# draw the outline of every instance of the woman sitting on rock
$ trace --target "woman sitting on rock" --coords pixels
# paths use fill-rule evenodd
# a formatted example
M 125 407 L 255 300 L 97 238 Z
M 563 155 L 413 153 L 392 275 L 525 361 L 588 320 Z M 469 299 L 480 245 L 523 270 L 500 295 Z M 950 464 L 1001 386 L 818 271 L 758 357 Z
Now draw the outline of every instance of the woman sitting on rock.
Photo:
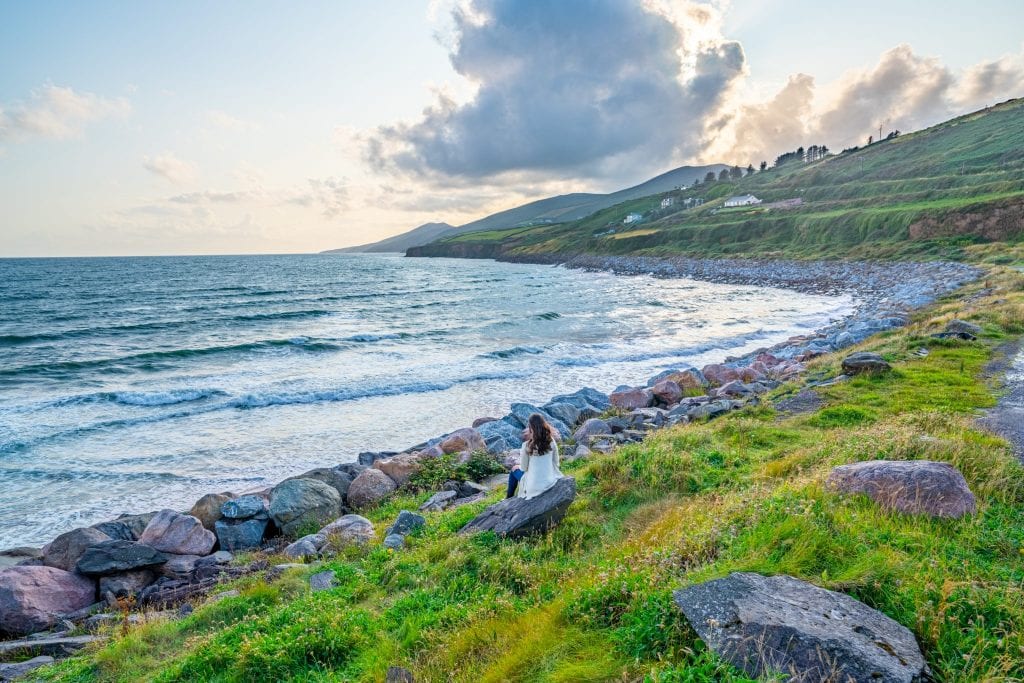
M 507 498 L 511 498 L 515 493 L 518 485 L 518 497 L 528 499 L 536 497 L 551 488 L 562 475 L 559 468 L 559 454 L 556 441 L 557 434 L 553 427 L 537 412 L 530 416 L 524 435 L 524 443 L 522 447 L 520 463 L 510 472 L 507 493 Z

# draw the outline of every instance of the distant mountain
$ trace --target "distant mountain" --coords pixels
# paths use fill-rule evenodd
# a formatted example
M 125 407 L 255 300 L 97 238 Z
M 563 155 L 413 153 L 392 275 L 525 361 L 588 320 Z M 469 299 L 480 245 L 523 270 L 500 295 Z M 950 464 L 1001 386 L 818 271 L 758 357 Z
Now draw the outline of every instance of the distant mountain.
M 449 233 L 458 229 L 453 226 L 443 222 L 437 222 L 424 224 L 404 233 L 374 243 L 330 250 L 321 253 L 370 253 L 403 252 L 410 247 L 423 245 L 445 236 Z
M 730 167 L 721 163 L 705 166 L 684 166 L 669 171 L 635 186 L 607 194 L 589 193 L 577 193 L 555 196 L 496 213 L 456 228 L 446 223 L 429 223 L 402 234 L 370 244 L 330 250 L 323 253 L 359 253 L 402 252 L 411 247 L 420 246 L 456 233 L 515 227 L 520 225 L 544 223 L 562 223 L 580 219 L 600 210 L 630 199 L 666 192 L 681 186 L 689 186 L 698 178 L 702 180 L 709 171 L 716 173 Z

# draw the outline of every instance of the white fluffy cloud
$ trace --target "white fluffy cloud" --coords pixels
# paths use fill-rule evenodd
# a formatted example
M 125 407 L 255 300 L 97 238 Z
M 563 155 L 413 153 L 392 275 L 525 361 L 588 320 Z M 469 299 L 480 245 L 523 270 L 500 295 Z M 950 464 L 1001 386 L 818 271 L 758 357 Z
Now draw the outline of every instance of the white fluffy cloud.
M 148 171 L 165 179 L 174 184 L 184 184 L 194 181 L 197 175 L 197 170 L 194 165 L 178 158 L 170 152 L 166 152 L 155 157 L 144 157 L 142 166 Z
M 77 92 L 71 88 L 47 84 L 33 91 L 28 99 L 7 105 L 0 104 L 0 140 L 16 140 L 37 137 L 57 139 L 76 137 L 88 123 L 111 117 L 125 117 L 131 110 L 131 106 L 125 98 L 109 99 L 89 92 Z

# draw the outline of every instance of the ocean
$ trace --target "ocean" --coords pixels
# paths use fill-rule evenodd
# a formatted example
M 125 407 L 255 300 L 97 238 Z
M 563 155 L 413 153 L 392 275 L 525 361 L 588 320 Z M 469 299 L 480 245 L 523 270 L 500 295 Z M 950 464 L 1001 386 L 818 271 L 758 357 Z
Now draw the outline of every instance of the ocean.
M 852 311 L 849 296 L 817 296 L 778 289 L 576 271 L 559 267 L 448 259 L 410 259 L 395 255 L 288 255 L 284 256 L 47 259 L 0 259 L 0 547 L 43 544 L 67 529 L 164 507 L 187 509 L 204 492 L 253 490 L 314 467 L 354 460 L 358 451 L 403 449 L 487 415 L 502 416 L 512 401 L 537 402 L 587 386 L 607 391 L 622 383 L 641 383 L 663 369 L 714 362 L 815 329 Z

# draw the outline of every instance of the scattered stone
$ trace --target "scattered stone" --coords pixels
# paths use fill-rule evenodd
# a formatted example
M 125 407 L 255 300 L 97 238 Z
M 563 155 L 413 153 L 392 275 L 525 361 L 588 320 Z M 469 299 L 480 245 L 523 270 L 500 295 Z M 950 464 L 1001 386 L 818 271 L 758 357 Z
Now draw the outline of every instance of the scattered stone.
M 68 571 L 74 571 L 77 563 L 87 548 L 98 543 L 111 540 L 108 535 L 94 528 L 87 527 L 72 530 L 59 535 L 42 549 L 42 559 L 44 565 Z
M 484 440 L 489 453 L 496 454 L 521 447 L 522 443 L 522 427 L 513 425 L 504 420 L 498 420 L 480 425 L 477 430 Z
M 321 482 L 335 489 L 339 496 L 340 500 L 344 501 L 347 495 L 348 489 L 353 479 L 358 475 L 359 471 L 353 471 L 352 463 L 332 468 L 317 468 L 291 478 L 289 479 L 313 479 Z M 378 453 L 374 456 L 386 457 L 385 453 Z
M 215 531 L 215 524 L 223 515 L 222 510 L 222 506 L 234 497 L 231 493 L 210 493 L 201 497 L 192 507 L 189 512 L 190 515 L 199 519 L 203 526 L 210 531 Z
M 606 421 L 596 418 L 592 418 L 585 421 L 576 431 L 573 438 L 580 443 L 584 442 L 590 437 L 595 435 L 608 434 L 612 434 L 612 429 Z
M 983 333 L 983 328 L 979 325 L 962 320 L 955 319 L 946 324 L 945 333 L 953 335 L 957 335 L 966 340 L 974 340 Z
M 588 457 L 592 455 L 591 449 L 584 445 L 578 445 L 573 453 L 573 457 L 578 459 Z
M 259 496 L 253 495 L 247 495 L 228 500 L 224 502 L 221 509 L 223 517 L 232 520 L 238 520 L 256 517 L 267 518 L 267 505 L 265 499 Z
M 728 382 L 713 392 L 717 397 L 746 397 L 754 395 L 755 391 L 748 385 L 738 380 Z
M 38 548 L 21 546 L 0 551 L 0 569 L 25 563 L 38 561 L 38 563 L 42 564 L 42 550 Z
M 517 538 L 546 531 L 561 521 L 576 495 L 575 479 L 571 477 L 562 477 L 549 489 L 540 495 L 530 499 L 515 497 L 503 500 L 489 507 L 463 527 L 459 533 L 491 530 L 501 537 Z
M 694 368 L 690 368 L 680 372 L 674 372 L 664 377 L 663 379 L 675 382 L 683 392 L 703 391 L 709 384 L 707 378 L 698 370 Z
M 119 516 L 116 520 L 96 524 L 92 527 L 106 534 L 112 539 L 121 540 L 137 541 L 157 512 L 150 512 L 136 515 L 127 514 Z
M 309 584 L 313 592 L 317 592 L 330 589 L 335 587 L 335 571 L 327 570 L 309 576 Z
M 197 563 L 201 558 L 195 555 L 169 555 L 167 562 L 160 567 L 160 571 L 161 575 L 174 579 L 184 580 L 188 581 L 194 578 Z
M 652 391 L 656 400 L 660 403 L 669 406 L 677 404 L 683 398 L 683 391 L 679 384 L 669 379 L 666 379 L 659 382 L 652 387 Z
M 739 372 L 734 368 L 719 364 L 711 364 L 706 366 L 702 370 L 702 374 L 710 385 L 714 387 L 719 387 L 733 381 L 740 380 Z
M 794 395 L 785 398 L 779 401 L 775 405 L 775 409 L 780 413 L 788 415 L 793 415 L 809 413 L 816 411 L 825 405 L 825 401 L 815 392 L 808 389 L 803 389 Z
M 156 577 L 155 573 L 149 569 L 141 569 L 100 577 L 99 582 L 100 594 L 112 593 L 116 598 L 133 597 L 141 590 L 155 581 Z
M 571 403 L 565 402 L 559 402 L 555 403 L 549 403 L 542 407 L 544 412 L 553 417 L 570 426 L 576 424 L 580 421 L 582 413 L 581 409 Z
M 54 663 L 55 659 L 50 656 L 38 656 L 28 660 L 16 663 L 4 663 L 0 664 L 0 682 L 14 681 L 25 676 L 38 668 Z
M 884 508 L 910 514 L 925 514 L 935 517 L 958 518 L 975 512 L 975 498 L 962 474 L 954 467 L 946 463 L 922 460 L 904 461 L 891 461 L 880 460 L 859 462 L 834 468 L 828 478 L 826 486 L 844 493 L 864 493 Z
M 356 514 L 347 514 L 320 529 L 317 535 L 322 535 L 327 539 L 331 539 L 346 543 L 366 543 L 374 539 L 376 535 L 373 525 L 367 518 Z
M 386 536 L 383 542 L 384 547 L 394 550 L 399 550 L 404 547 L 405 537 L 400 534 L 391 533 Z
M 181 554 L 207 555 L 211 552 L 216 542 L 216 536 L 204 527 L 198 518 L 165 509 L 156 514 L 138 540 L 162 552 Z
M 397 486 L 401 486 L 407 483 L 422 467 L 419 456 L 408 454 L 402 454 L 389 458 L 377 460 L 372 467 L 383 472 L 394 481 Z M 481 446 L 482 451 L 486 446 Z
M 387 497 L 397 489 L 398 485 L 390 476 L 378 469 L 371 468 L 364 471 L 353 481 L 348 494 L 348 504 L 355 509 L 362 509 L 370 506 Z
M 689 421 L 704 420 L 708 420 L 713 419 L 729 412 L 733 409 L 734 403 L 729 400 L 719 400 L 713 402 L 695 406 L 687 410 L 686 416 Z
M 413 675 L 409 670 L 398 666 L 392 666 L 388 668 L 386 675 L 385 683 L 415 683 Z
M 875 374 L 881 374 L 891 370 L 891 366 L 878 354 L 867 352 L 859 352 L 850 355 L 843 359 L 842 364 L 842 369 L 843 373 L 848 375 Z
M 674 600 L 697 633 L 712 651 L 750 676 L 759 677 L 778 672 L 789 675 L 793 681 L 850 681 L 856 683 L 923 683 L 928 680 L 929 670 L 913 635 L 908 629 L 881 613 L 846 595 L 827 590 L 788 576 L 767 577 L 750 573 L 734 573 L 727 577 L 675 591 Z
M 482 451 L 486 450 L 486 443 L 478 431 L 473 428 L 462 428 L 450 434 L 440 442 L 440 446 L 444 454 L 453 454 L 451 453 Z
M 47 655 L 55 657 L 66 657 L 89 644 L 103 640 L 101 636 L 91 635 L 72 636 L 60 635 L 55 635 L 35 639 L 29 638 L 22 640 L 0 642 L 0 658 L 5 658 L 14 655 L 32 654 L 37 655 Z
M 319 534 L 311 534 L 301 538 L 284 548 L 283 552 L 286 556 L 299 559 L 316 557 L 326 542 L 326 536 Z
M 362 452 L 357 455 L 357 463 L 366 467 L 371 466 L 376 460 L 393 456 L 398 454 L 397 452 L 389 451 L 383 452 Z M 353 477 L 358 475 L 358 471 L 354 473 L 352 473 Z
M 455 491 L 441 491 L 434 494 L 419 507 L 420 512 L 435 512 L 443 510 L 451 504 L 458 496 Z
M 93 605 L 97 587 L 93 581 L 83 576 L 52 567 L 42 566 L 17 566 L 0 570 L 0 632 L 16 636 L 42 631 L 57 623 L 61 615 Z
M 337 489 L 319 480 L 299 478 L 287 480 L 274 487 L 271 493 L 269 513 L 277 525 L 285 535 L 293 536 L 306 526 L 322 524 L 331 519 L 337 518 L 341 512 L 342 505 L 340 496 Z M 368 472 L 376 472 L 376 470 L 366 470 L 360 476 L 364 475 Z
M 242 594 L 237 589 L 229 589 L 231 590 L 224 591 L 214 594 L 211 598 L 212 602 L 217 602 L 225 599 L 238 597 Z
M 459 498 L 471 496 L 487 492 L 488 488 L 474 482 L 464 481 L 448 481 L 442 486 L 442 490 L 448 490 L 455 491 Z
M 168 561 L 169 556 L 142 542 L 118 540 L 105 540 L 87 548 L 78 561 L 75 568 L 77 572 L 87 575 L 106 575 L 158 566 Z
M 412 531 L 425 525 L 426 521 L 424 517 L 407 510 L 402 510 L 399 514 L 396 520 L 386 532 L 389 535 L 393 534 L 406 535 Z
M 215 526 L 216 534 L 220 547 L 229 551 L 248 550 L 260 547 L 270 521 L 265 517 L 253 517 L 248 519 L 234 519 L 226 518 L 217 521 Z
M 611 404 L 618 408 L 629 410 L 648 407 L 654 404 L 654 394 L 651 389 L 626 387 L 611 393 L 610 398 Z

